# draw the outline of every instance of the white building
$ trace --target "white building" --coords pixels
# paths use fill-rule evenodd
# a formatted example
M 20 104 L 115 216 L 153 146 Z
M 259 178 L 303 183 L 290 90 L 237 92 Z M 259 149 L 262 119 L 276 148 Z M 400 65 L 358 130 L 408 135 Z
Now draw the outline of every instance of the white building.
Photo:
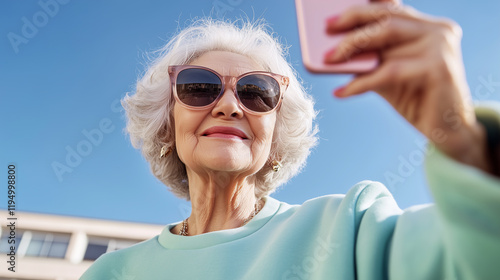
M 7 215 L 1 215 L 0 250 L 1 255 L 0 262 L 0 280 L 77 280 L 83 273 L 101 254 L 127 247 L 160 234 L 164 226 L 158 225 L 124 222 L 42 214 L 22 212 L 16 212 L 15 229 L 16 252 L 15 257 L 15 273 L 7 269 L 12 266 L 8 263 L 10 250 L 9 238 L 11 235 L 10 228 L 4 227 L 14 220 L 7 220 Z M 6 214 L 8 210 L 0 209 Z

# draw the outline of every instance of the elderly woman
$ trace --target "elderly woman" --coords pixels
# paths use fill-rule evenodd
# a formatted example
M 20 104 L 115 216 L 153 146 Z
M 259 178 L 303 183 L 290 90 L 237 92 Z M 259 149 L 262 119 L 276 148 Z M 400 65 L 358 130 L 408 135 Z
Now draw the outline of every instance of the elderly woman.
M 380 53 L 381 63 L 373 72 L 355 77 L 348 85 L 335 91 L 335 96 L 346 97 L 373 90 L 385 98 L 401 115 L 431 140 L 425 168 L 436 205 L 400 210 L 391 195 L 381 183 L 367 181 L 359 182 L 345 195 L 324 196 L 307 201 L 302 205 L 288 205 L 269 196 L 274 190 L 299 172 L 316 141 L 313 102 L 299 82 L 294 71 L 283 57 L 284 48 L 260 25 L 247 23 L 239 27 L 226 22 L 202 20 L 183 30 L 166 45 L 161 55 L 138 83 L 136 93 L 124 99 L 132 143 L 141 149 L 155 176 L 171 189 L 175 195 L 191 201 L 192 213 L 186 220 L 167 225 L 161 235 L 132 247 L 102 255 L 81 279 L 403 279 L 498 279 L 500 272 L 500 221 L 499 136 L 500 113 L 492 108 L 472 108 L 460 52 L 460 28 L 452 22 L 423 15 L 411 8 L 387 3 L 374 3 L 351 9 L 324 24 L 329 33 L 349 31 L 341 44 L 324 59 L 332 64 L 349 58 L 359 52 L 376 51 Z M 356 45 L 357 34 L 382 22 L 384 27 L 361 46 Z

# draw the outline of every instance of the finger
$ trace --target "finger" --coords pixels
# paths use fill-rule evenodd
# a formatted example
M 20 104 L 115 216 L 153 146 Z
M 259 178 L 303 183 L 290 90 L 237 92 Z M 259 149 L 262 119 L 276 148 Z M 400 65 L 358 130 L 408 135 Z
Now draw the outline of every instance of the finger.
M 426 31 L 418 22 L 401 19 L 391 19 L 390 21 L 382 22 L 377 22 L 369 24 L 348 33 L 336 47 L 334 50 L 325 54 L 325 63 L 334 63 L 348 60 L 355 55 L 364 52 L 377 50 L 389 51 L 391 46 L 400 45 L 404 45 L 405 42 L 411 42 L 423 35 Z
M 422 51 L 423 50 L 428 47 L 428 43 L 424 40 L 420 39 L 415 39 L 417 40 L 412 40 L 408 43 L 397 46 L 393 46 L 384 50 L 379 52 L 379 57 L 381 61 L 386 61 L 390 59 L 392 60 L 397 59 L 424 59 Z
M 368 5 L 361 5 L 352 7 L 348 9 L 340 15 L 335 16 L 327 20 L 327 32 L 332 34 L 344 31 L 376 21 L 384 21 L 394 17 L 413 19 L 417 17 L 421 14 L 411 7 L 385 2 L 381 2 L 377 3 L 373 3 Z
M 368 91 L 377 91 L 385 98 L 389 100 L 392 98 L 383 94 L 384 90 L 394 86 L 396 81 L 407 81 L 414 77 L 419 76 L 422 70 L 419 61 L 401 59 L 397 61 L 390 61 L 381 65 L 378 69 L 370 73 L 359 75 L 347 85 L 335 93 L 336 97 L 345 97 L 362 94 Z

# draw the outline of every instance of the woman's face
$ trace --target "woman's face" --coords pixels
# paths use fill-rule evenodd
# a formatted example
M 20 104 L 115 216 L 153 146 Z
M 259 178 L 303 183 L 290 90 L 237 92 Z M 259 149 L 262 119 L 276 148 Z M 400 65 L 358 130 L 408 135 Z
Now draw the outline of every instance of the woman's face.
M 212 109 L 200 110 L 190 110 L 176 103 L 174 107 L 175 133 L 177 153 L 188 170 L 188 175 L 192 170 L 198 174 L 209 174 L 214 171 L 230 172 L 243 177 L 251 175 L 261 169 L 268 159 L 276 120 L 276 112 L 259 116 L 249 114 L 242 110 L 241 106 L 232 90 L 226 87 L 225 92 Z M 190 64 L 211 68 L 224 76 L 237 76 L 250 71 L 264 70 L 251 59 L 242 55 L 224 51 L 212 51 L 206 53 L 194 60 Z

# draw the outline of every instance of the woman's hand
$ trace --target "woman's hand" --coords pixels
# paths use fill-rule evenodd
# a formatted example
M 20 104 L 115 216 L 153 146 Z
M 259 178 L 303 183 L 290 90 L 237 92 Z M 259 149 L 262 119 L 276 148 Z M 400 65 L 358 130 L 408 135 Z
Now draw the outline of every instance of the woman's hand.
M 363 93 L 371 90 L 375 91 L 388 101 L 395 109 L 415 127 L 425 135 L 442 151 L 458 161 L 481 168 L 487 172 L 492 172 L 488 156 L 485 131 L 482 125 L 476 120 L 465 75 L 460 46 L 461 36 L 461 28 L 455 23 L 449 20 L 430 17 L 406 6 L 384 1 L 363 6 L 355 7 L 332 19 L 327 24 L 328 33 L 347 32 L 346 36 L 336 49 L 326 54 L 325 59 L 328 63 L 342 62 L 361 52 L 374 51 L 379 53 L 380 65 L 372 72 L 356 76 L 349 84 L 334 91 L 337 97 L 346 97 Z

